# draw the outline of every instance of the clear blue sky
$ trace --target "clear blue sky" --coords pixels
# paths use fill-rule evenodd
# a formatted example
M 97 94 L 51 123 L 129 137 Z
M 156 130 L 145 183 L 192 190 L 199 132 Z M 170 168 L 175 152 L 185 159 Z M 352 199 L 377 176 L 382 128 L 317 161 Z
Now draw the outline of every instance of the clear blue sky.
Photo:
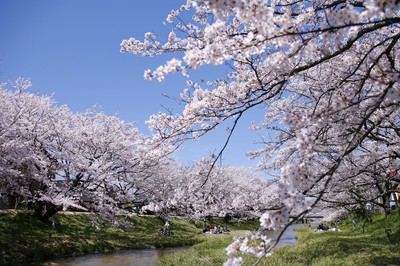
M 126 53 L 122 54 L 119 46 L 122 40 L 131 37 L 142 39 L 145 32 L 151 31 L 165 36 L 170 28 L 162 24 L 170 10 L 178 8 L 186 0 L 148 0 L 144 1 L 126 0 L 100 1 L 96 0 L 0 0 L 0 82 L 14 80 L 18 77 L 29 78 L 33 84 L 31 91 L 41 95 L 51 95 L 61 105 L 67 105 L 73 112 L 81 112 L 95 105 L 102 111 L 110 115 L 117 115 L 124 120 L 130 122 L 134 121 L 142 132 L 147 133 L 144 122 L 151 114 L 165 111 L 163 106 L 179 112 L 179 107 L 172 101 L 162 96 L 163 93 L 177 97 L 185 86 L 184 79 L 178 74 L 167 78 L 164 82 L 152 81 L 144 81 L 143 76 L 144 70 L 148 68 L 152 69 L 165 62 L 166 57 L 156 58 L 145 58 Z M 248 130 L 251 120 L 258 121 L 262 119 L 259 109 L 246 117 L 247 121 L 242 121 L 224 155 L 223 162 L 230 165 L 256 166 L 256 162 L 248 160 L 244 153 L 256 148 L 253 142 L 260 141 L 257 135 Z M 224 130 L 220 129 L 203 140 L 187 144 L 176 156 L 180 160 L 185 163 L 207 156 L 210 151 L 218 151 L 222 146 Z M 206 69 L 199 73 L 194 74 L 194 80 L 202 77 L 207 80 L 213 72 Z

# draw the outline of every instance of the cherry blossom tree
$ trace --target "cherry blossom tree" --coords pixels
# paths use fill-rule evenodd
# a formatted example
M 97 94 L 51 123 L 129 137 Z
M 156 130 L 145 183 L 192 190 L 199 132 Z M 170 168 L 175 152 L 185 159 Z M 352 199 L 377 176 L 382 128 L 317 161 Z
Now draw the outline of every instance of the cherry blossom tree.
M 340 180 L 346 163 L 351 163 L 351 157 L 364 152 L 371 160 L 360 160 L 354 173 L 367 169 L 373 169 L 374 165 L 390 158 L 394 168 L 398 170 L 399 104 L 399 46 L 400 30 L 399 1 L 376 1 L 328 0 L 324 1 L 260 0 L 199 0 L 189 2 L 170 13 L 166 21 L 172 27 L 166 42 L 159 41 L 155 33 L 147 33 L 143 42 L 133 38 L 121 42 L 121 51 L 146 56 L 173 53 L 177 55 L 155 70 L 145 70 L 145 78 L 162 81 L 168 74 L 179 72 L 188 78 L 188 87 L 182 91 L 181 100 L 186 104 L 182 112 L 174 115 L 161 113 L 153 115 L 148 122 L 149 127 L 158 132 L 160 139 L 170 139 L 179 142 L 200 137 L 223 123 L 230 123 L 227 139 L 228 143 L 238 122 L 249 109 L 262 105 L 265 109 L 264 121 L 253 128 L 265 133 L 265 147 L 250 154 L 260 158 L 260 167 L 281 171 L 279 186 L 283 204 L 281 210 L 265 213 L 261 218 L 261 225 L 270 228 L 288 227 L 290 216 L 301 217 L 319 203 L 335 180 Z M 202 83 L 190 80 L 190 74 L 208 64 L 228 66 L 229 72 L 226 77 Z M 243 253 L 252 253 L 261 258 L 271 251 L 264 238 L 262 244 L 257 250 L 248 247 L 245 241 L 230 245 L 227 265 L 240 264 L 241 260 L 233 257 L 239 250 Z M 357 183 L 359 175 L 345 175 L 347 185 Z M 380 152 L 370 152 L 367 147 L 372 141 Z M 192 21 L 184 21 L 188 13 Z M 216 155 L 215 162 L 221 157 L 222 152 Z M 272 130 L 277 132 L 268 136 Z
M 0 143 L 0 151 L 2 155 L 0 161 L 0 194 L 3 198 L 24 200 L 28 207 L 34 210 L 35 215 L 40 219 L 46 221 L 58 211 L 68 208 L 83 210 L 91 210 L 104 214 L 123 213 L 122 205 L 132 203 L 147 193 L 143 184 L 147 178 L 151 178 L 161 159 L 171 153 L 171 146 L 167 144 L 163 145 L 154 142 L 131 125 L 114 116 L 110 116 L 91 110 L 82 113 L 73 113 L 64 106 L 59 107 L 51 97 L 39 96 L 25 91 L 31 85 L 29 81 L 18 79 L 11 90 L 7 90 L 4 83 L 1 88 Z
M 146 143 L 150 139 L 139 133 L 137 129 L 115 117 L 97 113 L 88 112 L 75 115 L 73 123 L 75 127 L 66 134 L 74 140 L 65 150 L 65 160 L 58 174 L 62 177 L 65 183 L 71 190 L 71 196 L 78 194 L 82 195 L 86 199 L 87 207 L 92 210 L 113 213 L 113 209 L 124 203 L 130 203 L 136 200 L 143 192 L 141 188 L 144 179 L 152 175 L 152 169 L 158 162 L 160 154 L 154 154 L 154 149 Z
M 255 169 L 239 167 L 230 167 L 218 166 L 213 169 L 211 177 L 207 179 L 207 173 L 209 169 L 210 160 L 204 159 L 189 166 L 183 166 L 178 163 L 173 161 L 158 171 L 159 175 L 153 175 L 151 186 L 153 196 L 149 200 L 149 204 L 142 209 L 151 211 L 161 216 L 176 215 L 193 219 L 198 220 L 211 217 L 222 217 L 227 219 L 236 218 L 254 218 L 259 217 L 266 210 L 274 207 L 279 209 L 279 200 L 276 188 L 273 181 L 264 179 Z M 201 184 L 206 180 L 208 180 L 205 184 Z
M 59 121 L 66 121 L 61 118 L 68 117 L 68 111 L 65 107 L 55 108 L 53 100 L 49 97 L 41 97 L 24 92 L 31 85 L 28 80 L 19 79 L 13 84 L 9 84 L 13 87 L 13 91 L 5 89 L 6 84 L 2 84 L 1 95 L 2 93 L 1 102 L 1 148 L 1 195 L 16 200 L 24 200 L 39 213 L 46 207 L 46 213 L 52 213 L 57 212 L 63 204 L 47 204 L 45 202 L 69 200 L 58 197 L 58 188 L 55 181 L 59 163 L 52 153 L 57 151 L 48 148 L 46 144 L 56 137 L 54 129 L 59 127 Z M 44 213 L 44 219 L 48 219 L 47 215 Z
M 355 210 L 362 213 L 367 213 L 369 208 L 373 206 L 382 208 L 386 214 L 391 214 L 391 208 L 390 202 L 392 197 L 397 205 L 397 198 L 393 196 L 400 182 L 399 177 L 395 173 L 398 166 L 398 160 L 392 160 L 396 156 L 387 153 L 387 145 L 377 141 L 371 141 L 365 143 L 359 151 L 346 158 L 335 175 L 337 175 L 325 190 L 325 194 L 322 199 L 327 205 L 327 207 L 336 208 L 343 208 L 354 211 Z

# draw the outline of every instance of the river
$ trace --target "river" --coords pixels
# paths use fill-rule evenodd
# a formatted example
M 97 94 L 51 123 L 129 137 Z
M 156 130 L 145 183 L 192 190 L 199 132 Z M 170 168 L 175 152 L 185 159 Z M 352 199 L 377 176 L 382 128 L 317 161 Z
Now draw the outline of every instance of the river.
M 295 245 L 297 241 L 296 238 L 296 233 L 293 229 L 298 228 L 304 226 L 304 224 L 294 224 L 288 227 L 288 228 L 283 234 L 279 242 L 276 246 L 275 248 L 277 248 L 289 245 Z M 280 232 L 281 231 L 271 231 L 267 233 L 268 237 L 275 239 L 279 236 Z
M 190 246 L 185 246 L 183 247 L 161 248 L 150 249 L 134 250 L 122 251 L 109 254 L 100 254 L 86 255 L 74 257 L 65 258 L 61 259 L 55 259 L 44 262 L 38 262 L 24 263 L 17 266 L 25 265 L 34 266 L 156 266 L 159 260 L 163 257 L 172 254 L 172 253 L 190 248 Z
M 87 255 L 75 257 L 51 260 L 46 262 L 37 262 L 20 265 L 39 266 L 156 266 L 159 260 L 163 257 L 172 254 L 172 253 L 190 248 L 190 246 L 186 246 L 185 247 L 163 248 L 153 249 L 133 250 L 118 252 L 110 254 L 103 254 Z M 295 236 L 296 232 L 292 230 L 303 225 L 304 224 L 296 224 L 290 226 L 285 232 L 276 247 L 280 247 L 288 245 L 296 245 L 296 240 Z M 279 232 L 275 231 L 271 231 L 266 234 L 272 238 L 278 238 Z

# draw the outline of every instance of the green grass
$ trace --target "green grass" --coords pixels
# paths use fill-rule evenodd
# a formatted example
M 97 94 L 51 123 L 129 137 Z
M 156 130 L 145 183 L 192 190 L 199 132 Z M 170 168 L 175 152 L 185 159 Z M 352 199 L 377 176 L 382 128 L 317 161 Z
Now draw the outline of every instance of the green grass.
M 204 266 L 221 265 L 227 259 L 225 249 L 232 241 L 234 235 L 243 235 L 246 229 L 252 231 L 259 226 L 258 220 L 227 223 L 221 219 L 208 220 L 207 224 L 226 224 L 232 232 L 228 235 L 224 234 L 216 235 L 200 234 L 203 222 L 195 224 L 191 221 L 177 219 L 170 220 L 173 236 L 158 236 L 157 231 L 165 223 L 158 218 L 149 216 L 139 217 L 134 216 L 129 219 L 130 225 L 126 229 L 112 227 L 104 222 L 98 223 L 98 228 L 89 225 L 87 214 L 58 214 L 54 217 L 57 223 L 54 229 L 51 224 L 46 224 L 34 219 L 29 212 L 0 212 L 0 264 L 31 260 L 43 260 L 57 257 L 70 256 L 93 253 L 106 253 L 120 250 L 156 247 L 165 247 L 193 245 L 190 249 L 178 252 L 164 258 L 160 261 L 160 265 L 200 265 Z M 298 245 L 285 247 L 275 250 L 272 256 L 261 260 L 259 265 L 290 266 L 304 265 L 400 265 L 400 219 L 397 213 L 388 218 L 383 215 L 375 216 L 372 222 L 366 224 L 364 234 L 359 225 L 355 232 L 352 223 L 348 221 L 339 226 L 342 232 L 329 232 L 317 233 L 307 227 L 298 228 Z M 244 257 L 244 265 L 252 265 L 255 261 L 255 257 Z M 389 240 L 385 233 L 385 228 L 391 228 L 393 236 Z
M 276 249 L 271 257 L 263 258 L 258 265 L 271 265 L 275 266 L 318 265 L 322 266 L 337 265 L 400 265 L 400 217 L 396 214 L 390 217 L 386 217 L 383 215 L 375 216 L 372 223 L 367 223 L 365 227 L 365 233 L 362 233 L 360 226 L 354 232 L 352 223 L 348 221 L 339 226 L 342 232 L 329 232 L 317 233 L 305 226 L 297 229 L 297 233 L 298 244 L 294 246 L 287 246 L 282 248 Z M 232 235 L 203 235 L 204 241 L 195 245 L 189 250 L 178 252 L 164 258 L 160 262 L 161 265 L 207 265 L 221 265 L 226 259 L 225 249 L 232 241 Z M 253 257 L 247 256 L 244 259 L 244 265 L 252 265 L 257 260 Z M 392 236 L 390 240 L 386 237 L 385 228 L 391 228 L 392 232 Z M 240 234 L 244 232 L 238 231 L 234 234 Z M 358 221 L 359 226 L 363 221 Z
M 229 244 L 233 242 L 233 235 L 242 234 L 246 231 L 236 231 L 232 234 L 221 234 L 217 235 L 207 234 L 202 235 L 201 237 L 203 241 L 199 243 L 194 245 L 191 249 L 177 252 L 169 256 L 165 257 L 161 259 L 159 264 L 165 266 L 192 265 L 200 265 L 204 266 L 217 265 L 221 265 L 225 262 L 227 258 L 226 254 L 225 249 Z
M 0 212 L 0 264 L 10 263 L 18 261 L 22 261 L 41 260 L 60 257 L 94 253 L 107 253 L 119 250 L 130 249 L 139 249 L 155 247 L 166 247 L 190 245 L 197 243 L 196 235 L 198 230 L 191 222 L 180 220 L 172 220 L 170 225 L 175 235 L 171 236 L 161 236 L 157 234 L 158 229 L 164 225 L 163 221 L 157 218 L 148 216 L 143 216 L 139 217 L 135 216 L 129 219 L 131 225 L 124 229 L 109 226 L 107 223 L 99 223 L 97 228 L 89 225 L 87 214 L 57 214 L 54 218 L 57 222 L 54 229 L 51 223 L 47 224 L 33 218 L 31 214 L 27 212 Z
M 212 219 L 207 221 L 207 224 L 217 225 L 218 224 L 222 225 L 226 224 L 231 231 L 229 234 L 220 234 L 216 235 L 210 234 L 201 234 L 199 237 L 199 243 L 195 244 L 191 249 L 177 252 L 160 260 L 159 264 L 165 266 L 192 265 L 200 265 L 205 266 L 218 265 L 222 265 L 227 259 L 225 248 L 233 242 L 233 237 L 237 235 L 243 235 L 248 231 L 253 231 L 259 227 L 259 220 L 242 221 L 227 223 L 220 219 Z
M 329 232 L 317 233 L 305 227 L 299 229 L 298 238 L 299 242 L 296 246 L 290 247 L 286 247 L 276 250 L 270 258 L 264 259 L 260 265 L 324 265 L 400 265 L 400 220 L 397 214 L 390 217 L 386 217 L 382 215 L 375 216 L 372 223 L 366 223 L 364 234 L 359 226 L 354 232 L 353 225 L 349 221 L 340 226 L 341 232 Z M 391 228 L 392 232 L 392 237 L 388 239 L 385 232 L 385 228 Z M 362 221 L 357 222 L 360 225 Z
M 22 211 L 0 212 L 0 264 L 49 259 L 95 253 L 109 253 L 120 250 L 151 248 L 156 247 L 169 247 L 193 245 L 207 240 L 201 232 L 202 222 L 195 224 L 194 222 L 180 219 L 174 219 L 170 220 L 173 236 L 161 236 L 157 234 L 158 229 L 164 225 L 164 221 L 152 216 L 133 216 L 128 219 L 130 225 L 125 228 L 115 228 L 104 222 L 98 222 L 96 227 L 90 225 L 87 214 L 81 213 L 65 214 L 61 213 L 54 216 L 56 223 L 54 229 L 51 223 L 44 223 L 34 218 L 31 213 Z M 207 224 L 227 224 L 230 229 L 255 229 L 258 225 L 258 221 L 245 221 L 230 223 L 225 222 L 221 219 L 207 220 Z M 218 244 L 221 248 L 230 242 L 232 237 Z M 220 242 L 220 238 L 216 238 L 215 242 Z M 221 261 L 218 257 L 215 261 Z

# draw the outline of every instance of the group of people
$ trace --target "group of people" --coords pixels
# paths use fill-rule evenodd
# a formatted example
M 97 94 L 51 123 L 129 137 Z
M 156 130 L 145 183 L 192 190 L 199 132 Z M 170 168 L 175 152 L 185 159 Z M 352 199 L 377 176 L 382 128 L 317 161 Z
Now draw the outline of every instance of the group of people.
M 225 224 L 221 229 L 221 226 L 219 225 L 214 226 L 212 225 L 208 225 L 204 224 L 203 227 L 202 233 L 219 234 L 224 233 L 228 233 L 230 231 L 227 227 Z
M 332 231 L 340 231 L 332 221 L 330 229 L 328 225 L 324 223 L 320 223 L 317 227 L 315 231 L 318 232 L 331 230 Z

